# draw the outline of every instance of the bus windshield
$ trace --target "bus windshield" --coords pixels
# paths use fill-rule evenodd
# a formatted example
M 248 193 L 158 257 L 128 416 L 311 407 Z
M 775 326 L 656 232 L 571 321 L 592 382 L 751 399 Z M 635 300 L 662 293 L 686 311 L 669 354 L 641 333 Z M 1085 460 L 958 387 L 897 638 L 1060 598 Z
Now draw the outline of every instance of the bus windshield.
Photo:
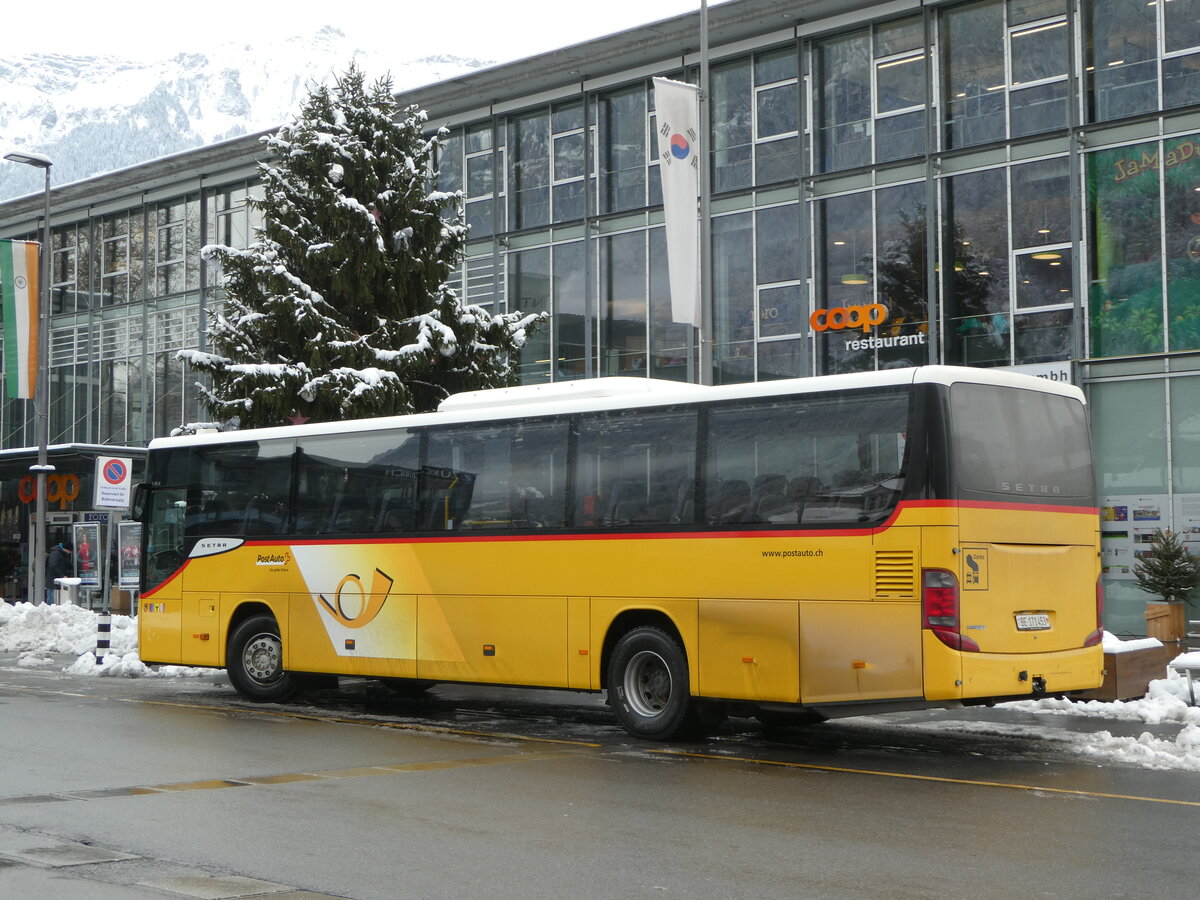
M 999 386 L 957 382 L 950 388 L 950 396 L 954 475 L 960 494 L 977 494 L 1014 500 L 1074 504 L 1092 503 L 1094 488 L 1088 429 L 1084 407 L 1078 400 L 1060 395 Z

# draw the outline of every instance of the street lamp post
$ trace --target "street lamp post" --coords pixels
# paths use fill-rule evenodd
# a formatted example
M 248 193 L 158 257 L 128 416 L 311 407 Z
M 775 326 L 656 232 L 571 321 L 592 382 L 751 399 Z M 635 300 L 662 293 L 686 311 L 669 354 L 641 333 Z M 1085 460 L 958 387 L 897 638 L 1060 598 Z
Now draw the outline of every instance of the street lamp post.
M 50 171 L 53 161 L 41 154 L 18 151 L 5 153 L 4 159 L 42 169 L 44 173 L 44 198 L 43 239 L 40 257 L 38 336 L 38 366 L 35 400 L 36 433 L 38 444 L 37 463 L 29 469 L 36 477 L 36 519 L 31 560 L 33 579 L 33 592 L 30 600 L 35 603 L 46 599 L 45 564 L 47 536 L 47 475 L 55 469 L 47 460 L 48 432 L 48 373 L 51 258 L 50 197 Z

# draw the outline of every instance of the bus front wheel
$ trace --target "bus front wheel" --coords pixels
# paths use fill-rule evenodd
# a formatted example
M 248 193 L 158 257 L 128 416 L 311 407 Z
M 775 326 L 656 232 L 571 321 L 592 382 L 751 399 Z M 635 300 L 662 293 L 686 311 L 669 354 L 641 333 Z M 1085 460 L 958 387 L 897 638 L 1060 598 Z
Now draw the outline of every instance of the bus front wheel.
M 657 741 L 694 735 L 701 725 L 690 694 L 688 666 L 684 651 L 677 640 L 659 628 L 644 626 L 629 631 L 618 640 L 610 659 L 607 679 L 609 702 L 621 725 L 633 736 Z
M 273 616 L 261 614 L 251 617 L 240 623 L 231 634 L 227 647 L 226 663 L 230 681 L 238 692 L 249 699 L 268 702 L 285 700 L 293 694 L 296 688 L 294 677 L 282 668 L 283 647 L 279 627 Z

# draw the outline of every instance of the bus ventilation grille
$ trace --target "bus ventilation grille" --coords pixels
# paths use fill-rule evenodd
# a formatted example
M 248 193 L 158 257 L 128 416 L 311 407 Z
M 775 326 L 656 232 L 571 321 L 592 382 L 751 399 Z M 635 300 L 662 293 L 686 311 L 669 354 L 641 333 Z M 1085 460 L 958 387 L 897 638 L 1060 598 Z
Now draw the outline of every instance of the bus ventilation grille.
M 876 550 L 875 555 L 874 584 L 876 597 L 883 599 L 916 599 L 916 565 L 915 552 L 908 550 Z

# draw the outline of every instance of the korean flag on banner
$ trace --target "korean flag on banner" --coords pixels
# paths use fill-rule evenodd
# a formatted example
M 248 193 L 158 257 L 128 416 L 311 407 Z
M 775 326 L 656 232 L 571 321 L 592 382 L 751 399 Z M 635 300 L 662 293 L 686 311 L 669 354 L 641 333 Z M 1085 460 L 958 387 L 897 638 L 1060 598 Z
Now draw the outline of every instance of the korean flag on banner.
M 669 276 L 673 321 L 700 327 L 699 240 L 698 198 L 699 194 L 699 89 L 693 85 L 662 78 L 653 78 L 658 131 L 659 170 L 662 181 Z

